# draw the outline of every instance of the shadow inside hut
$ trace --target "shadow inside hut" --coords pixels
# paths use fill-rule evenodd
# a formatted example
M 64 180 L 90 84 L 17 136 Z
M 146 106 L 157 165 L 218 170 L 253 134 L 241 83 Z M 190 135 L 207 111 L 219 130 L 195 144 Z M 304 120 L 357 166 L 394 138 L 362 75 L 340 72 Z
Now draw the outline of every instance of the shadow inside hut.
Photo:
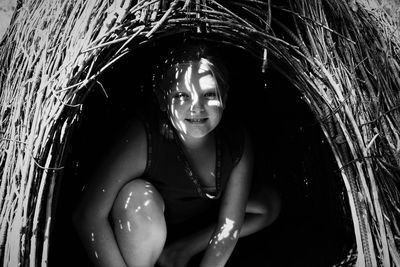
M 308 266 L 331 266 L 341 260 L 353 243 L 352 224 L 347 208 L 343 185 L 329 147 L 324 138 L 317 122 L 304 102 L 300 99 L 300 95 L 286 79 L 275 70 L 269 68 L 266 75 L 267 86 L 265 89 L 263 76 L 254 74 L 260 72 L 260 63 L 243 53 L 241 58 L 235 58 L 237 67 L 232 69 L 232 84 L 227 111 L 228 115 L 244 119 L 253 137 L 256 148 L 266 156 L 263 170 L 265 182 L 276 184 L 281 192 L 283 200 L 282 211 L 277 221 L 261 232 L 240 239 L 234 252 L 226 266 Z M 72 225 L 71 215 L 81 189 L 90 170 L 96 164 L 96 156 L 104 149 L 100 144 L 112 135 L 121 123 L 143 108 L 149 113 L 155 106 L 155 101 L 150 90 L 146 90 L 147 84 L 137 80 L 132 80 L 132 77 L 149 77 L 142 73 L 146 68 L 147 59 L 127 58 L 120 63 L 103 78 L 102 84 L 108 95 L 107 99 L 99 86 L 93 91 L 86 101 L 81 120 L 81 126 L 73 138 L 66 170 L 60 186 L 50 246 L 49 266 L 91 266 Z M 144 62 L 140 64 L 132 64 L 132 62 Z M 191 262 L 196 263 L 197 257 Z M 235 55 L 241 54 L 236 51 Z

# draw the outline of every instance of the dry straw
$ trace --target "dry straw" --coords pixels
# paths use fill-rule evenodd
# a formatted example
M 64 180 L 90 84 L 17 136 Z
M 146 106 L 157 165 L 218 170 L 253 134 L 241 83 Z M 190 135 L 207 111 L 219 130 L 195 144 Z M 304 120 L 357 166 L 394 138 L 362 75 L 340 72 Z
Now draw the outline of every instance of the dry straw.
M 373 1 L 368 2 L 325 0 L 293 0 L 282 6 L 280 2 L 249 0 L 235 1 L 177 0 L 171 1 L 87 0 L 63 1 L 28 0 L 20 1 L 9 28 L 0 46 L 0 108 L 0 176 L 0 257 L 4 266 L 46 266 L 53 207 L 54 187 L 62 173 L 65 160 L 64 152 L 86 96 L 101 73 L 136 46 L 167 35 L 184 31 L 212 33 L 222 42 L 247 49 L 266 63 L 285 69 L 285 74 L 300 91 L 318 120 L 331 147 L 345 184 L 356 238 L 355 257 L 349 256 L 345 265 L 370 266 L 400 266 L 400 193 L 398 188 L 400 181 L 400 76 L 400 34 L 394 17 Z M 274 11 L 285 14 L 290 20 L 274 18 Z

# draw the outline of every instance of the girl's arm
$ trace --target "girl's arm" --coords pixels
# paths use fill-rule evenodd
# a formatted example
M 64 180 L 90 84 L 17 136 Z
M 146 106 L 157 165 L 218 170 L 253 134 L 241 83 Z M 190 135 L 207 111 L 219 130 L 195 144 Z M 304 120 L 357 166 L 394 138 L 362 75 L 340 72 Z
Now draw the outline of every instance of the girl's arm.
M 121 254 L 112 229 L 109 222 L 109 215 L 116 197 L 120 189 L 130 180 L 141 175 L 145 171 L 147 156 L 147 143 L 145 131 L 143 125 L 137 122 L 128 128 L 123 137 L 114 144 L 112 149 L 97 166 L 98 168 L 90 178 L 89 182 L 83 191 L 82 197 L 77 208 L 74 213 L 73 219 L 75 227 L 82 242 L 92 262 L 97 266 L 114 266 L 112 267 L 126 266 L 125 262 Z
M 220 266 L 224 266 L 231 254 L 237 242 L 244 219 L 246 206 L 251 185 L 252 172 L 253 166 L 253 153 L 251 143 L 249 137 L 246 135 L 244 150 L 241 160 L 232 172 L 223 196 L 218 221 L 210 240 L 201 263 L 200 267 Z

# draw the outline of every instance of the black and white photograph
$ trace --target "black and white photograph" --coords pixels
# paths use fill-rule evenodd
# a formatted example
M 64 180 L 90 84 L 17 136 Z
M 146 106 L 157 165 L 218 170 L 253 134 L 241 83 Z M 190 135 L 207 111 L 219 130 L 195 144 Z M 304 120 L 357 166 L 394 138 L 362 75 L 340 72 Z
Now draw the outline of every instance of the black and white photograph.
M 400 0 L 33 0 L 0 0 L 0 266 L 11 267 L 305 267 L 400 267 Z

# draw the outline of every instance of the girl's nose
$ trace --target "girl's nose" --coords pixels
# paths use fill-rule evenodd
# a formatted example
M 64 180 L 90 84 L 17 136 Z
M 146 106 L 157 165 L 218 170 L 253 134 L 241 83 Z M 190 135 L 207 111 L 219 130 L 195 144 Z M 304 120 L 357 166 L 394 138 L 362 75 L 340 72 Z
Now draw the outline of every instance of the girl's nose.
M 201 98 L 195 98 L 192 102 L 191 107 L 190 105 L 190 110 L 192 113 L 203 112 L 205 110 L 204 107 L 204 100 L 203 102 Z

